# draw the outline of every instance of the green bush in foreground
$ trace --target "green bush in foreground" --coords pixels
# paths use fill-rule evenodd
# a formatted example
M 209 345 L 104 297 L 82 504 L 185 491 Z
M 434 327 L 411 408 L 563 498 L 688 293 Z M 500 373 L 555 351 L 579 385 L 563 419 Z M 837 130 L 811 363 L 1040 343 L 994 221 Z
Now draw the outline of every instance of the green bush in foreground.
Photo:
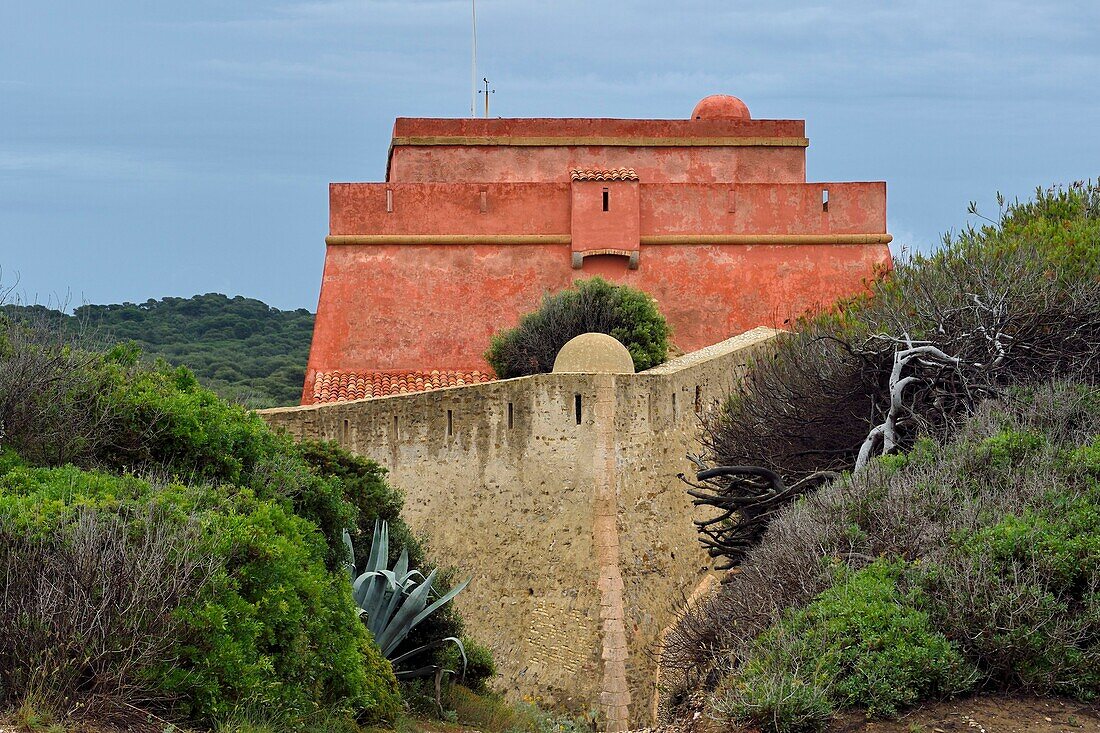
M 136 669 L 126 684 L 175 701 L 177 708 L 199 721 L 225 718 L 241 708 L 258 707 L 287 719 L 303 719 L 326 710 L 365 720 L 389 719 L 399 710 L 400 700 L 392 671 L 358 619 L 344 576 L 325 568 L 326 542 L 313 524 L 294 514 L 282 502 L 257 498 L 250 490 L 229 486 L 154 485 L 134 477 L 86 471 L 70 466 L 50 469 L 23 466 L 8 453 L 0 480 L 0 518 L 26 536 L 50 537 L 78 519 L 82 510 L 109 516 L 143 516 L 150 513 L 179 527 L 194 526 L 198 536 L 185 551 L 208 560 L 211 574 L 197 592 L 179 599 L 177 608 L 163 609 L 179 620 L 169 653 Z M 72 659 L 72 665 L 86 665 L 91 676 L 103 659 Z M 24 633 L 48 633 L 31 627 Z M 21 659 L 18 664 L 33 664 L 33 660 Z
M 95 567 L 74 569 L 68 585 L 83 590 L 77 578 L 89 578 L 88 593 L 104 598 L 100 613 L 71 613 L 55 593 L 39 603 L 29 591 L 0 609 L 6 618 L 31 620 L 0 624 L 1 694 L 13 699 L 39 684 L 42 669 L 21 646 L 21 634 L 38 633 L 38 650 L 57 648 L 48 667 L 65 670 L 43 691 L 60 706 L 90 695 L 112 703 L 150 705 L 166 716 L 200 722 L 255 721 L 278 728 L 307 728 L 318 721 L 389 720 L 402 705 L 391 667 L 373 644 L 352 603 L 344 571 L 344 531 L 362 539 L 379 519 L 392 522 L 395 538 L 428 573 L 424 547 L 401 520 L 402 495 L 387 484 L 383 468 L 324 441 L 298 445 L 242 407 L 226 403 L 199 385 L 188 369 L 142 364 L 134 346 L 116 346 L 106 353 L 87 350 L 79 341 L 0 318 L 0 424 L 6 451 L 0 455 L 0 555 L 31 571 L 16 579 L 0 565 L 0 581 L 32 589 L 40 581 L 29 558 L 45 558 L 41 568 L 63 568 L 70 537 L 79 537 L 93 558 L 102 546 L 121 558 L 152 557 L 139 574 L 115 573 L 120 582 L 99 593 L 111 579 Z M 139 659 L 117 660 L 106 644 L 82 646 L 84 638 L 105 638 L 96 624 L 107 629 L 150 629 L 154 634 Z M 449 607 L 415 627 L 409 644 L 462 634 L 461 618 Z M 187 568 L 186 581 L 152 590 L 153 568 Z M 148 620 L 119 618 L 128 594 L 150 613 Z M 443 593 L 453 584 L 453 571 L 439 569 L 436 585 Z M 152 536 L 137 519 L 161 533 Z M 118 534 L 132 526 L 130 540 Z M 62 680 L 91 680 L 69 685 Z
M 783 509 L 737 573 L 689 613 L 691 634 L 670 635 L 667 649 L 692 655 L 672 660 L 699 666 L 719 655 L 711 668 L 722 683 L 712 694 L 713 713 L 733 722 L 750 720 L 774 730 L 807 729 L 823 723 L 830 709 L 859 706 L 876 715 L 964 688 L 952 672 L 974 671 L 972 690 L 1061 694 L 1088 701 L 1100 695 L 1100 468 L 1100 390 L 1094 384 L 1058 383 L 1014 390 L 1003 399 L 986 401 L 944 441 L 918 438 L 911 452 L 881 458 L 856 475 L 845 475 Z M 954 652 L 942 655 L 944 639 Z
M 934 630 L 916 592 L 904 594 L 897 587 L 904 566 L 880 561 L 850 575 L 846 580 L 822 593 L 805 607 L 791 612 L 780 623 L 756 639 L 745 661 L 729 675 L 715 696 L 714 708 L 734 722 L 751 724 L 782 733 L 822 729 L 834 708 L 861 706 L 874 716 L 891 715 L 919 700 L 953 695 L 971 689 L 978 676 L 973 668 L 944 636 Z
M 74 345 L 0 319 L 0 362 L 16 361 L 0 371 L 0 418 L 6 443 L 32 464 L 61 466 L 67 463 L 121 473 L 136 471 L 171 477 L 183 483 L 228 484 L 251 490 L 257 498 L 275 500 L 297 515 L 317 525 L 326 541 L 325 563 L 330 570 L 341 570 L 345 557 L 342 533 L 348 529 L 361 547 L 367 547 L 376 518 L 390 522 L 395 541 L 392 560 L 404 546 L 417 566 L 430 572 L 423 546 L 399 517 L 404 497 L 386 482 L 385 470 L 373 461 L 356 457 L 331 442 L 310 441 L 298 446 L 288 436 L 274 432 L 255 413 L 222 400 L 199 384 L 188 369 L 140 363 L 138 350 L 131 345 L 116 346 L 106 353 L 82 352 Z M 413 637 L 436 638 L 461 635 L 462 625 L 458 613 L 449 607 L 417 627 Z M 445 591 L 453 581 L 452 573 L 442 568 L 437 585 Z M 35 375 L 38 383 L 28 384 L 26 375 Z
M 1043 693 L 1069 694 L 1080 699 L 1095 699 L 1100 691 L 1100 484 L 1089 475 L 1100 470 L 1100 436 L 1087 445 L 1073 450 L 1053 450 L 1045 463 L 1060 485 L 1033 505 L 1003 516 L 992 525 L 959 535 L 954 552 L 939 566 L 929 566 L 923 581 L 934 623 L 954 638 L 969 657 L 975 659 L 992 683 Z M 994 444 L 1003 444 L 1005 432 L 993 437 Z
M 518 326 L 495 334 L 485 357 L 500 379 L 550 372 L 557 354 L 570 339 L 587 332 L 607 333 L 622 343 L 630 352 L 636 372 L 664 363 L 668 354 L 670 329 L 654 300 L 644 292 L 627 286 L 617 286 L 597 277 L 587 280 L 577 280 L 573 287 L 545 297 L 537 310 L 522 317 Z

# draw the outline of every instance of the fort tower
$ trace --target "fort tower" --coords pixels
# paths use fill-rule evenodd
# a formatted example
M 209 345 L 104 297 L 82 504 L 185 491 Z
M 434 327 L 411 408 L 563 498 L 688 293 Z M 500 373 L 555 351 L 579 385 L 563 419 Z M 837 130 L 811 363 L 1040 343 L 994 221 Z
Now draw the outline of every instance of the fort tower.
M 306 405 L 486 381 L 493 377 L 482 356 L 494 331 L 515 325 L 546 294 L 593 275 L 640 288 L 655 297 L 673 329 L 673 342 L 688 352 L 760 325 L 775 326 L 814 307 L 860 291 L 875 268 L 889 265 L 885 182 L 806 183 L 804 120 L 753 120 L 746 105 L 735 97 L 716 95 L 701 100 L 687 120 L 572 119 L 396 119 L 384 183 L 331 183 L 326 261 L 302 402 Z

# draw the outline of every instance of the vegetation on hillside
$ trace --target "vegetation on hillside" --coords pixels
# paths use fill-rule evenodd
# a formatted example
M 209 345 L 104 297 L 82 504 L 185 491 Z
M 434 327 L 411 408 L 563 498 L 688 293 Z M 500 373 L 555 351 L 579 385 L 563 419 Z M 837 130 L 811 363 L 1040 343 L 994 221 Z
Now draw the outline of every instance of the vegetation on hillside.
M 327 443 L 294 444 L 244 408 L 219 399 L 185 369 L 143 363 L 132 344 L 101 352 L 87 349 L 74 332 L 0 320 L 0 573 L 5 591 L 0 597 L 0 709 L 32 700 L 60 717 L 83 714 L 127 717 L 138 709 L 204 726 L 257 717 L 279 728 L 315 727 L 328 720 L 368 722 L 391 719 L 403 706 L 394 674 L 359 617 L 346 574 L 345 530 L 367 547 L 376 520 L 388 521 L 394 557 L 403 550 L 428 573 L 424 549 L 400 519 L 401 499 L 378 466 Z M 461 634 L 461 621 L 448 606 L 424 620 L 406 641 L 410 645 Z M 435 576 L 439 592 L 447 591 L 449 573 Z
M 778 508 L 880 454 L 908 448 L 921 434 L 941 439 L 984 399 L 999 396 L 1009 387 L 1054 378 L 1094 378 L 1100 371 L 1100 186 L 1076 186 L 1037 193 L 1035 201 L 1008 206 L 996 222 L 949 239 L 939 251 L 897 262 L 893 273 L 873 283 L 870 294 L 844 302 L 827 314 L 804 320 L 765 357 L 757 360 L 725 407 L 707 418 L 704 435 L 710 464 L 751 468 L 694 491 L 698 502 L 720 510 L 722 519 L 701 528 L 708 551 L 727 565 L 736 564 L 757 541 Z
M 174 366 L 185 366 L 195 374 L 199 382 L 223 398 L 255 408 L 299 404 L 315 316 L 307 310 L 281 311 L 255 299 L 211 293 L 187 298 L 165 298 L 137 304 L 81 305 L 70 315 L 40 306 L 5 305 L 3 310 L 11 319 L 49 321 L 74 333 L 83 330 L 106 344 L 133 342 L 150 358 L 161 358 Z
M 907 453 L 882 457 L 785 508 L 719 592 L 693 609 L 671 638 L 665 660 L 683 672 L 681 692 L 700 686 L 709 690 L 709 712 L 732 725 L 751 724 L 768 731 L 805 731 L 823 729 L 833 711 L 855 706 L 875 715 L 892 715 L 917 702 L 981 690 L 1012 690 L 1094 699 L 1100 692 L 1100 413 L 1100 387 L 1061 383 L 1013 390 L 1000 399 L 987 401 L 944 442 L 922 439 Z
M 1100 436 L 1100 189 L 1090 183 L 1038 192 L 1034 201 L 1006 206 L 997 220 L 947 239 L 941 251 L 903 261 L 866 296 L 842 303 L 834 312 L 807 320 L 752 364 L 743 388 L 706 421 L 707 460 L 722 467 L 703 471 L 691 495 L 717 514 L 699 523 L 704 543 L 715 557 L 738 571 L 686 615 L 668 639 L 663 662 L 681 675 L 669 699 L 674 707 L 702 693 L 707 713 L 730 725 L 750 725 L 766 731 L 819 731 L 834 711 L 855 706 L 875 715 L 891 715 L 918 701 L 981 690 L 1021 690 L 1091 699 L 1100 694 Z
M 600 277 L 587 280 L 577 280 L 573 287 L 545 296 L 537 310 L 522 317 L 518 326 L 495 334 L 485 357 L 500 379 L 550 372 L 558 352 L 569 340 L 583 333 L 594 332 L 609 334 L 621 342 L 630 352 L 637 372 L 665 362 L 668 353 L 670 329 L 654 300 L 642 291 L 626 286 L 612 285 Z

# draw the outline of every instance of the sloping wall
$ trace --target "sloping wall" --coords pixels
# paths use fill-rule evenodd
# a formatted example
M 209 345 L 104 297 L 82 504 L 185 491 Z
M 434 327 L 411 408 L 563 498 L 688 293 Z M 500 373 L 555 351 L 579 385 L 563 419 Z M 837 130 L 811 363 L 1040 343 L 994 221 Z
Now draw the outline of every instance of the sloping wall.
M 499 685 L 511 693 L 576 711 L 600 710 L 609 731 L 648 722 L 656 683 L 655 652 L 659 635 L 710 568 L 691 523 L 692 507 L 677 474 L 694 470 L 684 455 L 697 449 L 698 413 L 714 406 L 730 392 L 750 357 L 778 332 L 761 327 L 637 375 L 549 374 L 395 397 L 260 411 L 263 419 L 297 438 L 328 438 L 389 468 L 391 482 L 406 492 L 406 518 L 413 529 L 428 536 L 433 556 L 473 577 L 470 587 L 456 599 L 472 636 L 492 647 L 501 671 Z

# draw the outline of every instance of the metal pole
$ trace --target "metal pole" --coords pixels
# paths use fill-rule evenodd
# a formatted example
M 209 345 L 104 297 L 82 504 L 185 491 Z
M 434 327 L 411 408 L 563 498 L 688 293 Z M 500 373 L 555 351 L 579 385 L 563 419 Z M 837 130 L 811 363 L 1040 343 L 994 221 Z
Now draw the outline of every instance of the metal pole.
M 472 52 L 471 73 L 471 102 L 470 113 L 471 117 L 476 117 L 476 97 L 477 91 L 476 72 L 476 0 L 471 0 L 472 38 L 472 43 L 471 48 Z

